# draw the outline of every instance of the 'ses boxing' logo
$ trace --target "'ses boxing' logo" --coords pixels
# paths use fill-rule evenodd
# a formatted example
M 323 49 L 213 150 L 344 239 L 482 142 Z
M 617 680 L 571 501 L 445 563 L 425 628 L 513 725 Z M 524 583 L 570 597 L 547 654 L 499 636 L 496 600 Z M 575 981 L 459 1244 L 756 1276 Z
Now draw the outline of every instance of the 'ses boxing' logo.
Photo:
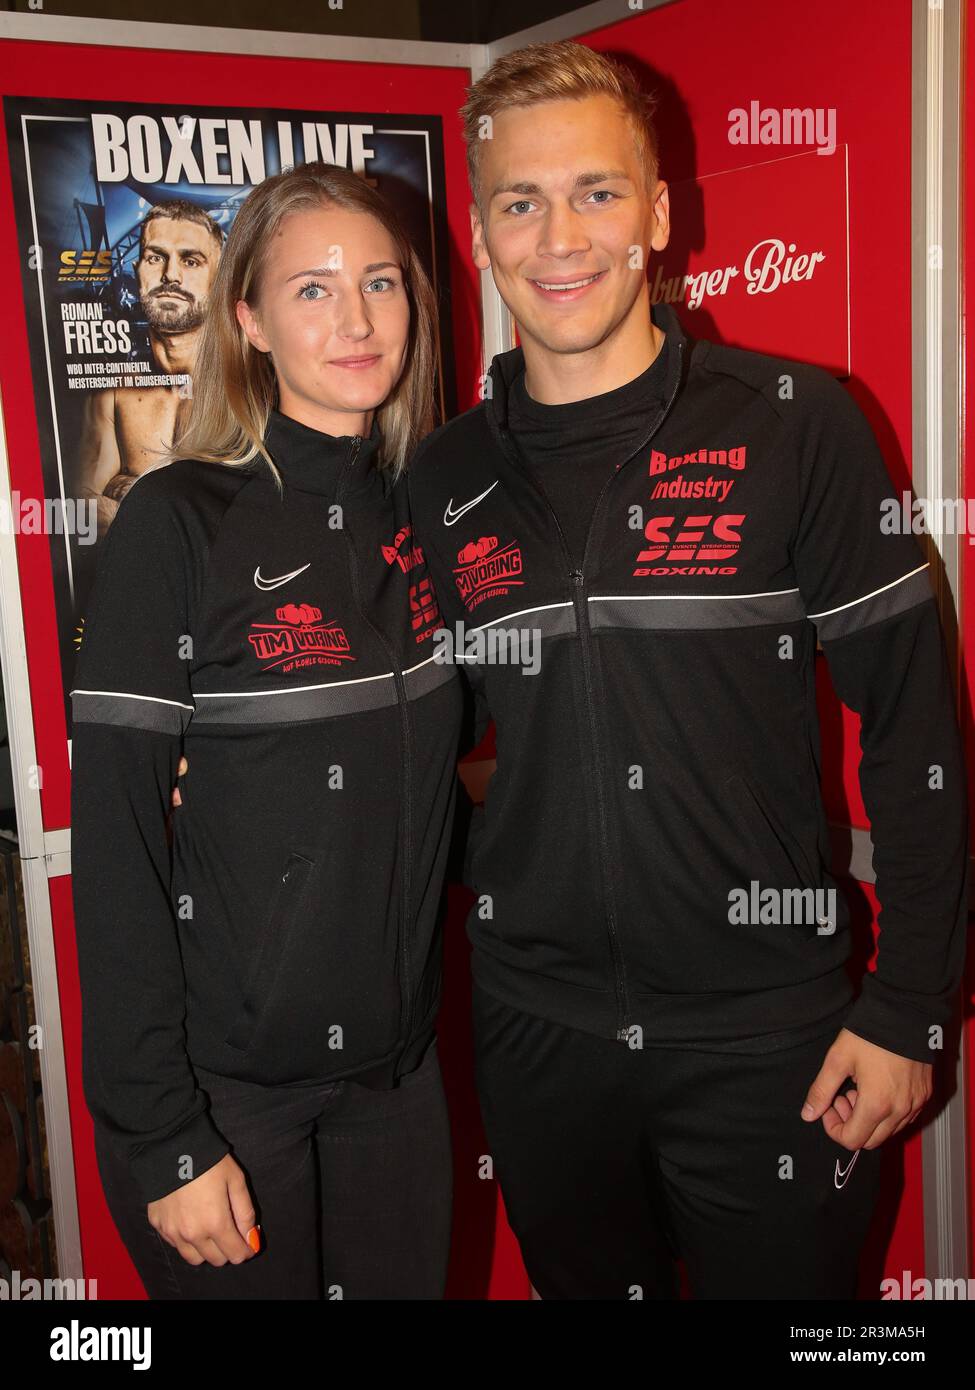
M 436 596 L 430 579 L 427 575 L 417 583 L 411 584 L 409 592 L 409 601 L 411 612 L 411 624 L 416 644 L 430 637 L 435 630 L 444 626 Z
M 673 533 L 677 518 L 673 516 L 653 516 L 646 523 L 644 534 L 648 545 L 638 553 L 634 576 L 678 574 L 731 574 L 737 572 L 737 565 L 714 565 L 719 561 L 726 561 L 736 556 L 741 545 L 740 528 L 747 514 L 689 515 L 680 524 L 680 529 Z
M 59 282 L 82 280 L 103 279 L 111 273 L 112 258 L 110 250 L 87 250 L 61 250 L 58 278 Z

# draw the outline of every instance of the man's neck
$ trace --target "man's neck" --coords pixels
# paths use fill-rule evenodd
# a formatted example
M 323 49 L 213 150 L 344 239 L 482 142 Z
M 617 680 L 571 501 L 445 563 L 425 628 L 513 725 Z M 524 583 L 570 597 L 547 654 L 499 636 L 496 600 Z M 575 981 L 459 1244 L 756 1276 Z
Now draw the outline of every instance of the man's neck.
M 199 328 L 189 332 L 161 335 L 150 331 L 150 341 L 155 360 L 164 372 L 172 374 L 185 373 L 191 374 L 195 366 L 199 337 Z
M 556 405 L 587 399 L 613 390 L 633 380 L 647 370 L 663 348 L 666 334 L 652 322 L 648 306 L 641 297 L 628 316 L 609 337 L 592 349 L 579 352 L 553 352 L 536 339 L 526 335 L 522 341 L 525 363 L 525 387 L 530 397 L 538 403 Z

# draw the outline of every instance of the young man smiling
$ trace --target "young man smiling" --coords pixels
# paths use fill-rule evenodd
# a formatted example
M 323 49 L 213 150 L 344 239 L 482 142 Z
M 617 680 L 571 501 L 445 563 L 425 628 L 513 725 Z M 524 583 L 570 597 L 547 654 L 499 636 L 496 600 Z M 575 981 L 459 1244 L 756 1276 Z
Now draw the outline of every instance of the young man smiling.
M 696 1298 L 853 1297 L 859 1252 L 877 1196 L 881 1144 L 916 1119 L 927 1100 L 962 972 L 966 910 L 967 827 L 962 757 L 939 619 L 923 554 L 912 536 L 881 533 L 880 504 L 892 488 L 871 430 L 849 394 L 821 368 L 689 338 L 669 305 L 650 306 L 646 262 L 668 245 L 669 211 L 649 102 L 623 68 L 574 42 L 534 46 L 505 56 L 471 89 L 465 109 L 474 263 L 490 271 L 519 328 L 521 347 L 494 358 L 483 403 L 430 435 L 410 470 L 413 516 L 449 627 L 526 627 L 541 633 L 541 671 L 530 678 L 510 665 L 465 663 L 481 718 L 496 720 L 499 763 L 470 838 L 476 1068 L 484 1121 L 507 1209 L 534 1285 L 543 1298 L 674 1298 L 676 1255 L 683 1257 Z M 849 908 L 830 873 L 813 674 L 818 634 L 839 696 L 862 717 L 861 787 L 873 827 L 881 933 L 878 963 L 855 998 L 848 976 Z

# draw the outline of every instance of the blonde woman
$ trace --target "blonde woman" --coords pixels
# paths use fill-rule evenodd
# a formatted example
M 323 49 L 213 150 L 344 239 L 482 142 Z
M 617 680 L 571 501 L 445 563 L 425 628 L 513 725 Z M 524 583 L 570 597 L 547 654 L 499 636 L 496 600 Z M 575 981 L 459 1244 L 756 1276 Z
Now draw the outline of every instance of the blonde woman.
M 456 668 L 433 661 L 430 635 L 441 622 L 407 512 L 404 463 L 432 422 L 436 306 L 426 277 L 391 208 L 355 174 L 315 163 L 267 179 L 243 203 L 227 239 L 200 348 L 189 427 L 164 465 L 142 476 L 124 501 L 103 546 L 73 688 L 73 884 L 83 1001 L 84 1079 L 107 1203 L 151 1298 L 439 1298 L 443 1292 L 450 1230 L 451 1150 L 434 1033 L 440 978 L 438 911 L 454 806 L 461 697 Z M 182 752 L 190 764 L 168 836 L 171 791 Z

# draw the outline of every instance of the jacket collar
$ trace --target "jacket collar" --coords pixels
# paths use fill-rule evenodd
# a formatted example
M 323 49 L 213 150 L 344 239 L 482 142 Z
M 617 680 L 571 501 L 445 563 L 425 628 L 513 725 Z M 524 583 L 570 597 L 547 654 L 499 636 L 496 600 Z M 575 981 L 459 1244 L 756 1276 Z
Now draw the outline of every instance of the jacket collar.
M 667 378 L 662 391 L 665 400 L 670 401 L 677 388 L 682 389 L 686 380 L 695 340 L 686 334 L 674 309 L 667 303 L 661 302 L 651 306 L 652 322 L 665 333 L 668 349 Z M 511 384 L 524 369 L 524 349 L 519 346 L 493 357 L 489 372 L 493 385 L 490 397 L 486 402 L 491 422 L 500 429 L 507 428 Z
M 353 449 L 353 436 L 334 436 L 315 430 L 272 408 L 264 438 L 265 448 L 279 471 L 286 487 L 336 498 L 340 488 L 344 496 L 376 483 L 379 470 L 376 465 L 382 438 L 375 415 L 370 436 L 361 438 L 357 453 Z M 254 464 L 260 468 L 263 462 L 259 459 Z

